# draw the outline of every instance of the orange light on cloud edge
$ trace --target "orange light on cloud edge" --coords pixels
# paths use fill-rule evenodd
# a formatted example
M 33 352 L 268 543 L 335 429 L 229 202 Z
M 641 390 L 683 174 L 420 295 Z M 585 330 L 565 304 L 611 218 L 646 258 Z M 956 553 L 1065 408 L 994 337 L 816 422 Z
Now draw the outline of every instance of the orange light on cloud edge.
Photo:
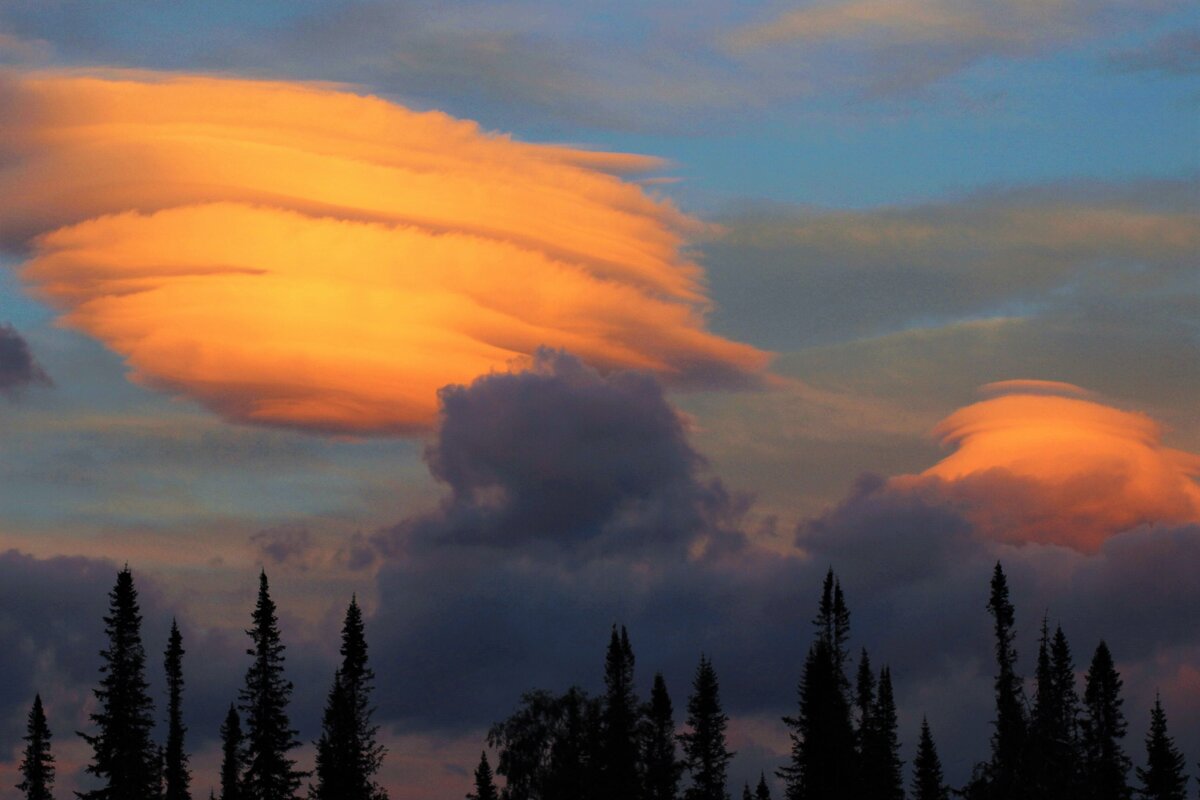
M 1106 406 L 1078 387 L 1050 382 L 1014 381 L 984 386 L 984 393 L 995 396 L 958 410 L 938 425 L 934 432 L 954 452 L 919 476 L 903 476 L 892 480 L 902 488 L 938 478 L 984 536 L 1014 543 L 1038 542 L 1063 545 L 1085 552 L 1096 552 L 1111 535 L 1148 523 L 1184 524 L 1200 522 L 1200 456 L 1163 446 L 1160 426 L 1146 415 Z
M 722 379 L 754 380 L 767 366 L 768 354 L 708 333 L 702 269 L 685 254 L 686 237 L 704 226 L 621 176 L 658 167 L 656 159 L 517 142 L 440 113 L 416 113 L 383 100 L 313 85 L 154 74 L 9 74 L 0 78 L 0 191 L 13 200 L 0 219 L 0 239 L 32 250 L 20 274 L 27 287 L 61 313 L 62 323 L 95 337 L 126 359 L 134 379 L 192 398 L 233 421 L 351 434 L 402 434 L 427 429 L 436 418 L 436 389 L 503 368 L 545 346 L 568 349 L 599 369 L 643 368 L 679 385 Z

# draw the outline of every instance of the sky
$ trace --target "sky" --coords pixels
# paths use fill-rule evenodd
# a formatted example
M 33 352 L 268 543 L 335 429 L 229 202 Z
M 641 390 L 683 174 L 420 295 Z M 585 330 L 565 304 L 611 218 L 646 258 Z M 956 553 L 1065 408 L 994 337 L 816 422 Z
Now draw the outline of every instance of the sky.
M 1021 669 L 1029 675 L 1042 618 L 1065 629 L 1081 671 L 1103 637 L 1122 671 L 1135 763 L 1155 691 L 1191 764 L 1200 752 L 1200 183 L 1200 8 L 1179 0 L 826 0 L 822 2 L 283 2 L 182 4 L 0 1 L 0 675 L 0 785 L 14 785 L 24 719 L 34 692 L 45 698 L 64 791 L 85 785 L 87 702 L 98 675 L 105 597 L 121 564 L 131 566 L 141 595 L 154 690 L 172 616 L 185 636 L 189 738 L 198 795 L 216 782 L 217 729 L 245 671 L 244 634 L 262 568 L 279 605 L 297 728 L 311 742 L 337 658 L 336 631 L 352 594 L 364 605 L 387 760 L 381 777 L 395 799 L 449 800 L 464 795 L 486 731 L 530 688 L 599 687 L 610 626 L 628 625 L 643 693 L 660 669 L 680 710 L 701 652 L 713 658 L 730 723 L 733 786 L 780 767 L 822 576 L 836 569 L 852 612 L 852 645 L 892 668 L 906 762 L 927 714 L 954 783 L 988 752 L 991 671 L 986 582 L 999 559 L 1012 581 Z

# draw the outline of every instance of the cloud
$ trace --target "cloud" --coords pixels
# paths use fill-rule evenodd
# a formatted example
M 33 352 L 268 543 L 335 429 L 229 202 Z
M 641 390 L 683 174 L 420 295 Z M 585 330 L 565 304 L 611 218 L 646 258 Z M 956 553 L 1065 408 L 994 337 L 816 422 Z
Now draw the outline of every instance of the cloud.
M 34 358 L 26 340 L 9 324 L 0 322 L 0 393 L 13 398 L 19 390 L 32 385 L 51 385 L 50 378 Z
M 1200 30 L 1184 30 L 1165 35 L 1141 48 L 1121 51 L 1111 54 L 1109 58 L 1110 65 L 1122 72 L 1152 72 L 1178 76 L 1185 76 L 1200 73 Z
M 1055 0 L 1048 2 L 1017 0 L 958 2 L 951 0 L 828 0 L 784 11 L 769 19 L 745 24 L 728 34 L 726 40 L 731 51 L 745 57 L 762 50 L 788 45 L 816 48 L 841 48 L 864 53 L 875 63 L 863 79 L 872 94 L 919 89 L 961 71 L 988 57 L 1014 58 L 1035 55 L 1053 47 L 1067 46 L 1107 31 L 1119 31 L 1121 20 L 1143 20 L 1146 13 L 1156 13 L 1177 5 L 1169 0 L 1147 4 L 1120 0 Z
M 741 540 L 735 528 L 746 501 L 730 493 L 719 481 L 703 478 L 704 460 L 688 443 L 684 421 L 666 401 L 659 383 L 648 374 L 620 372 L 604 376 L 567 353 L 541 350 L 528 370 L 487 375 L 466 386 L 451 386 L 441 391 L 442 412 L 436 440 L 425 451 L 432 475 L 451 491 L 437 512 L 406 521 L 391 533 L 399 541 L 413 540 L 428 545 L 468 544 L 499 548 L 530 548 L 588 555 L 671 550 L 681 553 L 698 544 L 730 546 Z
M 617 175 L 659 167 L 653 158 L 520 143 L 439 113 L 415 113 L 385 101 L 312 85 L 126 73 L 118 75 L 10 75 L 3 83 L 6 168 L 0 186 L 19 200 L 6 213 L 0 235 L 12 245 L 28 242 L 32 251 L 20 274 L 33 292 L 60 311 L 64 323 L 95 337 L 125 358 L 135 380 L 189 397 L 233 421 L 342 433 L 401 434 L 427 429 L 435 421 L 437 388 L 501 368 L 543 346 L 566 347 L 600 370 L 647 369 L 678 385 L 750 384 L 767 363 L 764 352 L 707 333 L 704 276 L 683 247 L 701 225 Z

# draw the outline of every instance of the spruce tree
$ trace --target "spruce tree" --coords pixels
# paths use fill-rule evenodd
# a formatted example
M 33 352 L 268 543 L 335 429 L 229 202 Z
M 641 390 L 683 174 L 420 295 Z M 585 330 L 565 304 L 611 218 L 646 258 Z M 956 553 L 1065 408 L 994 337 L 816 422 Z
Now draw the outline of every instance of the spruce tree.
M 378 728 L 370 721 L 374 710 L 370 702 L 370 694 L 373 688 L 374 674 L 369 665 L 363 618 L 355 597 L 351 599 L 342 627 L 341 664 L 335 674 L 323 715 L 321 736 L 318 740 L 315 769 L 317 780 L 309 794 L 317 800 L 381 800 L 387 793 L 374 780 L 385 754 L 384 748 L 377 741 Z
M 246 631 L 253 642 L 247 652 L 253 659 L 245 677 L 245 684 L 239 695 L 246 726 L 242 759 L 244 767 L 240 789 L 243 800 L 292 800 L 305 774 L 295 769 L 295 761 L 289 757 L 290 751 L 300 745 L 291 726 L 286 707 L 294 686 L 283 676 L 284 646 L 281 641 L 275 605 L 270 596 L 267 578 L 264 571 L 260 576 L 258 597 L 252 619 L 252 627 Z
M 727 749 L 725 732 L 729 718 L 722 711 L 717 676 L 710 661 L 702 654 L 693 683 L 693 690 L 688 702 L 687 732 L 679 736 L 683 747 L 685 764 L 691 775 L 692 784 L 684 793 L 685 800 L 729 800 L 726 788 L 726 775 L 727 767 L 734 754 Z
M 862 796 L 876 800 L 903 800 L 904 794 L 902 769 L 903 763 L 899 758 L 898 723 L 890 671 L 886 665 L 881 671 L 878 686 L 878 695 L 873 712 L 872 741 L 867 749 L 869 762 L 862 765 L 863 776 L 869 787 Z
M 838 670 L 830 641 L 819 635 L 807 655 L 799 688 L 799 714 L 795 717 L 785 717 L 784 722 L 790 729 L 792 752 L 789 764 L 777 773 L 785 782 L 787 800 L 835 800 L 856 795 L 858 779 L 855 751 L 855 737 L 850 718 L 850 711 L 838 679 Z
M 1156 695 L 1155 704 L 1151 711 L 1151 723 L 1145 742 L 1147 754 L 1146 768 L 1137 768 L 1137 776 L 1141 786 L 1138 790 L 1138 795 L 1146 800 L 1186 800 L 1188 777 L 1185 772 L 1185 760 L 1168 733 L 1166 716 L 1160 698 Z
M 749 783 L 745 781 L 742 796 L 742 800 L 754 800 L 753 796 L 750 789 Z
M 27 743 L 19 770 L 23 780 L 16 787 L 26 800 L 53 800 L 52 790 L 55 778 L 55 760 L 51 750 L 51 732 L 48 726 L 40 695 L 37 693 L 27 718 L 27 731 L 23 739 Z
M 164 669 L 167 683 L 168 703 L 168 725 L 167 740 L 163 758 L 164 800 L 190 800 L 190 771 L 188 767 L 189 758 L 184 749 L 184 737 L 186 729 L 182 721 L 182 692 L 183 688 L 182 657 L 185 653 L 177 623 L 173 620 L 167 648 L 164 654 Z
M 876 680 L 872 670 L 867 650 L 863 647 L 857 671 L 855 704 L 858 715 L 858 724 L 856 732 L 859 753 L 861 758 L 873 735 L 873 716 L 876 699 Z
M 949 790 L 944 781 L 944 776 L 942 767 L 927 719 L 923 718 L 917 752 L 914 762 L 914 775 L 911 788 L 912 800 L 949 800 Z
M 675 725 L 672 704 L 662 674 L 657 672 L 654 679 L 649 702 L 644 712 L 642 729 L 643 795 L 644 800 L 677 800 L 679 783 L 684 767 L 677 757 Z
M 1006 577 L 1001 565 L 998 561 L 993 574 L 988 610 L 993 616 L 997 670 L 995 681 L 996 705 L 990 775 L 992 796 L 998 800 L 1024 800 L 1021 764 L 1026 734 L 1026 722 L 1022 679 L 1016 673 L 1017 652 L 1015 648 L 1015 611 L 1010 601 Z
M 486 751 L 482 751 L 480 761 L 475 771 L 474 776 L 475 786 L 474 791 L 466 795 L 466 800 L 499 800 L 499 793 L 494 783 L 493 772 L 488 761 Z
M 1077 734 L 1078 697 L 1075 687 L 1074 667 L 1066 637 L 1058 626 L 1052 639 L 1049 633 L 1048 622 L 1044 617 L 1039 644 L 1036 674 L 1036 689 L 1034 705 L 1030 721 L 1025 762 L 1027 795 L 1032 800 L 1069 800 L 1077 796 L 1079 788 L 1079 762 Z
M 769 787 L 765 779 L 765 775 L 760 772 L 760 779 L 756 788 L 754 800 L 771 800 L 771 795 Z
M 220 772 L 221 800 L 241 800 L 240 783 L 241 768 L 242 734 L 239 715 L 235 706 L 231 704 L 220 729 L 220 734 L 222 745 L 222 758 Z
M 637 800 L 640 790 L 638 741 L 639 705 L 634 688 L 634 657 L 626 629 L 622 625 L 619 635 L 614 624 L 606 656 L 604 681 L 606 690 L 603 704 L 601 768 L 602 795 Z
M 100 686 L 93 691 L 99 708 L 89 716 L 97 729 L 96 734 L 79 733 L 93 749 L 93 758 L 86 770 L 104 783 L 100 788 L 79 794 L 83 800 L 145 800 L 158 797 L 160 791 L 158 751 L 150 738 L 154 723 L 153 704 L 145 677 L 145 653 L 141 638 L 141 616 L 131 572 L 127 566 L 119 574 L 110 596 L 109 614 L 104 619 L 108 645 L 101 653 L 102 661 Z
M 1101 641 L 1096 650 L 1086 677 L 1084 699 L 1085 711 L 1081 725 L 1084 757 L 1084 796 L 1092 800 L 1127 800 L 1132 796 L 1127 780 L 1130 762 L 1121 745 L 1127 726 L 1121 706 L 1123 701 L 1120 695 L 1123 683 L 1115 667 L 1111 653 L 1105 642 Z

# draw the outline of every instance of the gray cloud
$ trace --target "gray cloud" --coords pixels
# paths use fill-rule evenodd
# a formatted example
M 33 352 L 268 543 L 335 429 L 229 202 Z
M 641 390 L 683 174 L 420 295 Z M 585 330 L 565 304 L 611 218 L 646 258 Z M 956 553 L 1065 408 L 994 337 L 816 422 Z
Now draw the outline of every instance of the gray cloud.
M 0 322 L 0 393 L 13 398 L 20 391 L 28 386 L 37 385 L 50 386 L 52 382 L 47 374 L 35 359 L 26 340 L 9 324 Z

